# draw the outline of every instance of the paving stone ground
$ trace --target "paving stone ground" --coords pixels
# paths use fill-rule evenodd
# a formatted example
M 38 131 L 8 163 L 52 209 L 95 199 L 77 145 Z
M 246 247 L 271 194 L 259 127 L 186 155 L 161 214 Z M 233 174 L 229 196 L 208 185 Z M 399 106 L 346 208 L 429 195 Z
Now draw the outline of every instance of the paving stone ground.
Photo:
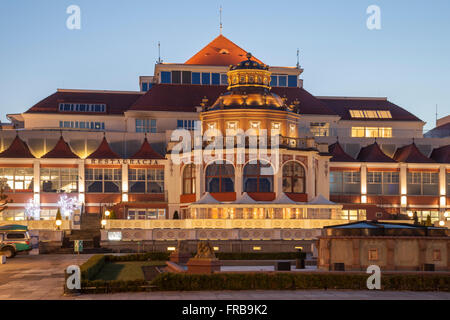
M 63 299 L 90 300 L 98 299 L 107 300 L 124 300 L 129 299 L 144 300 L 304 300 L 359 299 L 365 300 L 382 299 L 409 300 L 450 300 L 450 292 L 413 292 L 367 291 L 330 290 L 264 291 L 217 291 L 185 292 L 160 292 L 138 293 L 128 293 L 70 296 L 63 296 L 64 270 L 70 265 L 81 265 L 92 255 L 42 255 L 36 256 L 20 255 L 8 260 L 6 265 L 0 265 L 0 300 L 18 299 L 23 300 L 37 300 L 42 299 L 46 300 Z

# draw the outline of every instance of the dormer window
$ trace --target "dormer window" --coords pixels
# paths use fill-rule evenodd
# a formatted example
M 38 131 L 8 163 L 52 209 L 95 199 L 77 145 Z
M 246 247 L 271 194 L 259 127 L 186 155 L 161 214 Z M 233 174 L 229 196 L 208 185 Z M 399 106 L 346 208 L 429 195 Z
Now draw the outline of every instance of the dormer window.
M 60 103 L 59 106 L 59 111 L 62 112 L 88 112 L 105 113 L 106 111 L 106 104 L 84 103 Z

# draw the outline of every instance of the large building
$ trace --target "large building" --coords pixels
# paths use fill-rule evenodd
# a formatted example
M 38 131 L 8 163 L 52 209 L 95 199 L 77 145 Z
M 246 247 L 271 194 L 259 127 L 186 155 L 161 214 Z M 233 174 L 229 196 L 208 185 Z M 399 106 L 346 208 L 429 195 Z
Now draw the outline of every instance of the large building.
M 128 228 L 131 220 L 151 228 L 147 221 L 182 219 L 183 228 L 237 228 L 232 220 L 240 221 L 250 228 L 264 228 L 273 232 L 279 228 L 293 228 L 311 230 L 351 220 L 380 219 L 407 219 L 415 212 L 421 220 L 430 216 L 433 222 L 446 220 L 450 204 L 450 135 L 423 136 L 424 122 L 403 108 L 383 98 L 361 97 L 331 97 L 315 96 L 303 88 L 302 67 L 285 67 L 269 66 L 221 35 L 184 63 L 156 63 L 153 76 L 140 76 L 139 90 L 134 92 L 60 89 L 22 113 L 8 115 L 12 125 L 3 125 L 0 134 L 0 177 L 6 181 L 6 193 L 13 201 L 0 215 L 0 220 L 26 220 L 31 211 L 38 212 L 34 219 L 54 220 L 62 194 L 75 199 L 87 214 L 102 213 L 106 208 L 115 210 L 117 222 L 107 224 L 111 228 Z M 185 143 L 181 163 L 176 161 L 173 151 L 181 145 L 175 137 L 184 133 Z M 261 146 L 265 132 L 269 133 L 266 152 L 254 151 L 252 141 Z M 213 144 L 216 148 L 209 160 L 196 158 L 199 153 L 204 154 Z M 301 232 L 291 239 L 313 238 Z M 230 133 L 231 137 L 216 136 L 213 132 Z M 248 235 L 234 236 L 240 238 L 252 237 Z

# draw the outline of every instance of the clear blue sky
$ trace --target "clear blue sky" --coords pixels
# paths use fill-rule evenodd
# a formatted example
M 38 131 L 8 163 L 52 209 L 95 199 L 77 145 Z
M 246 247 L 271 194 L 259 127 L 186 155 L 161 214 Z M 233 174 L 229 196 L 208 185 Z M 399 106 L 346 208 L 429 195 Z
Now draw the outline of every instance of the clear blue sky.
M 138 90 L 138 75 L 153 75 L 153 67 L 157 57 L 157 41 L 162 43 L 162 57 L 165 62 L 184 62 L 219 34 L 219 5 L 223 6 L 224 35 L 269 65 L 293 66 L 296 62 L 296 49 L 300 48 L 305 88 L 316 95 L 367 96 L 384 96 L 415 114 L 427 122 L 426 129 L 433 128 L 435 119 L 435 104 L 439 109 L 439 117 L 450 114 L 450 0 L 414 1 L 348 0 L 344 1 L 276 0 L 264 1 L 210 0 L 192 1 L 112 0 L 0 0 L 0 111 L 3 122 L 6 114 L 22 112 L 60 88 L 123 90 Z M 381 7 L 381 30 L 368 30 L 366 26 L 366 9 L 371 3 Z M 66 29 L 67 7 L 73 4 L 81 7 L 81 30 Z

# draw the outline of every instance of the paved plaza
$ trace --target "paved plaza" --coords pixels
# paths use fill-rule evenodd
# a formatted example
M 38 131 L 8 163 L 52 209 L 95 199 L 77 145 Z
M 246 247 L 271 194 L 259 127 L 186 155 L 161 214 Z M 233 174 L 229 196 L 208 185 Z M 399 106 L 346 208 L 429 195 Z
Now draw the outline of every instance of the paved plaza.
M 129 299 L 144 300 L 286 300 L 314 300 L 355 299 L 370 300 L 385 299 L 408 300 L 450 300 L 450 292 L 424 292 L 372 291 L 328 290 L 264 291 L 260 290 L 248 291 L 213 291 L 191 292 L 160 292 L 138 293 L 98 294 L 93 294 L 67 297 L 63 295 L 64 271 L 67 266 L 75 264 L 80 265 L 86 261 L 91 255 L 46 255 L 34 256 L 20 255 L 12 259 L 9 259 L 5 265 L 0 265 L 0 300 L 13 299 L 42 300 L 51 299 L 70 299 L 85 300 L 100 299 L 104 300 L 111 299 L 124 300 Z

